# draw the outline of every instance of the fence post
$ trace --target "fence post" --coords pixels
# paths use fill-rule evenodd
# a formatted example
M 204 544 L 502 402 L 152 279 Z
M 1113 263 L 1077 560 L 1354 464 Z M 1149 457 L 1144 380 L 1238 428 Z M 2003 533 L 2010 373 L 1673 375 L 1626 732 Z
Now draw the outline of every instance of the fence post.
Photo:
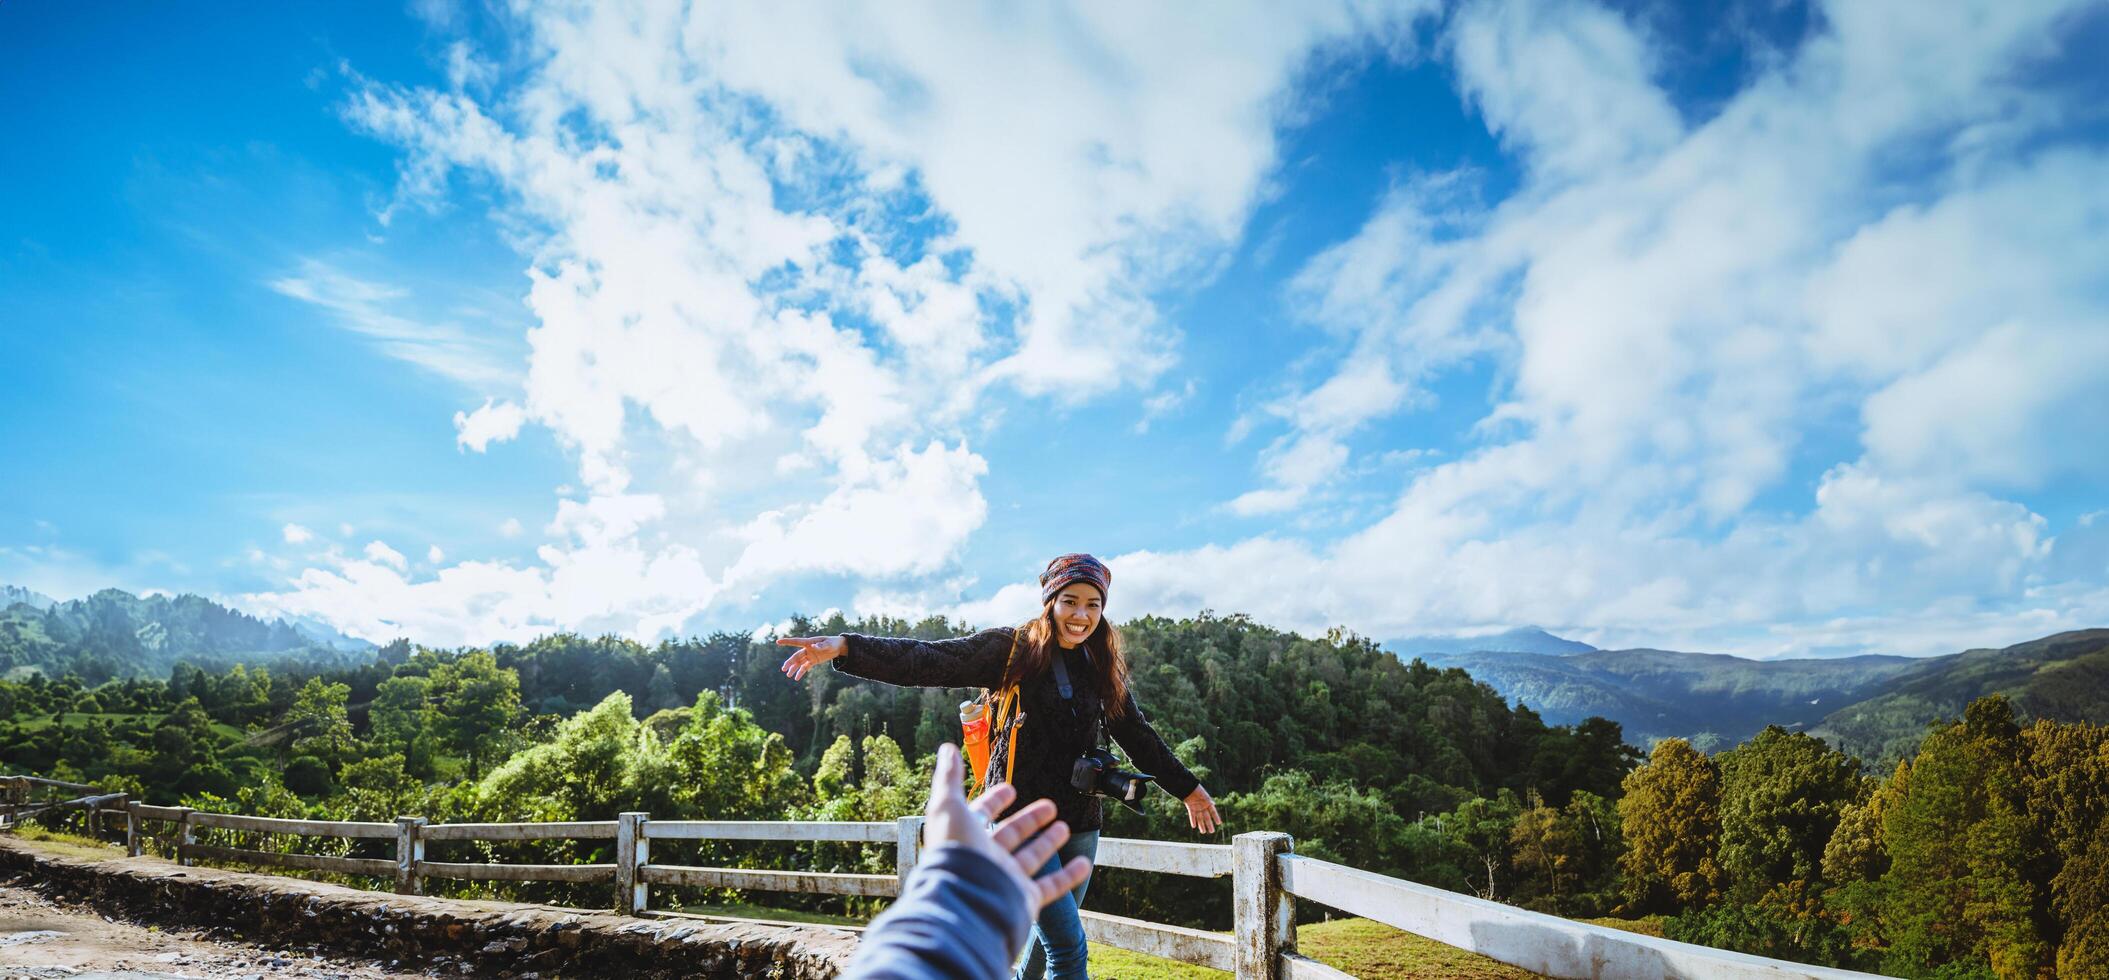
M 1233 902 L 1235 941 L 1234 959 L 1236 980 L 1278 980 L 1282 975 L 1281 953 L 1295 950 L 1293 900 L 1283 889 L 1278 857 L 1292 850 L 1293 840 L 1287 833 L 1255 832 L 1237 835 L 1233 840 Z
M 138 801 L 126 800 L 125 805 L 125 832 L 126 848 L 128 857 L 140 857 L 143 852 L 138 809 L 141 805 Z
M 396 819 L 397 829 L 396 852 L 397 863 L 396 878 L 396 893 L 404 895 L 423 895 L 421 865 L 425 858 L 425 842 L 422 831 L 428 820 L 421 816 L 400 816 Z
M 124 807 L 124 856 L 136 859 L 139 853 L 139 802 L 130 797 L 118 800 L 118 807 Z
M 626 915 L 641 915 L 648 907 L 648 885 L 642 879 L 639 869 L 648 862 L 648 814 L 641 812 L 624 812 L 619 815 L 616 842 L 617 912 Z
M 104 814 L 129 814 L 129 794 L 122 795 L 114 802 L 114 806 L 105 805 L 101 807 L 102 813 L 98 814 L 99 831 L 108 827 L 109 821 L 100 819 Z M 126 819 L 126 836 L 128 855 L 131 847 L 130 820 Z
M 922 815 L 897 818 L 897 879 L 904 888 L 910 871 L 919 861 L 922 831 L 925 819 Z
M 176 819 L 177 835 L 176 856 L 178 865 L 189 866 L 195 863 L 189 851 L 195 843 L 195 828 L 192 821 L 194 809 L 186 807 L 177 807 L 178 813 Z

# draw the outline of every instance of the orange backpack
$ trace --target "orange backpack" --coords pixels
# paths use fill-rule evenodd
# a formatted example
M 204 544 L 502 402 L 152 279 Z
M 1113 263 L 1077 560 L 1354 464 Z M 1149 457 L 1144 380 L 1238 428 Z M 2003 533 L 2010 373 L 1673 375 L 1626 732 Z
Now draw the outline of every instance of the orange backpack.
M 1007 725 L 1022 726 L 1023 716 L 1017 713 L 1019 690 L 1018 685 L 1010 685 L 999 692 L 986 690 L 980 697 L 961 706 L 961 716 L 966 754 L 975 777 L 977 795 L 985 789 L 988 782 L 992 733 L 1003 731 Z M 1005 782 L 1011 781 L 1018 739 L 1017 732 L 1013 729 L 1008 743 L 1005 764 Z M 1015 657 L 1021 629 L 1014 632 L 1013 641 L 1004 668 L 1004 676 L 1008 676 L 1011 663 Z

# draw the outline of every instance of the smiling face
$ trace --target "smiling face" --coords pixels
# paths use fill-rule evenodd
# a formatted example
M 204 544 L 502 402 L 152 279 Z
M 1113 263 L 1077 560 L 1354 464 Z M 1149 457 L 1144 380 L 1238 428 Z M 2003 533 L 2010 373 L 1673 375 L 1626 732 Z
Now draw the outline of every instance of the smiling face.
M 1051 607 L 1051 615 L 1055 625 L 1058 642 L 1064 648 L 1073 648 L 1086 639 L 1098 628 L 1102 616 L 1103 598 L 1096 587 L 1084 583 L 1073 583 L 1063 588 L 1056 596 Z

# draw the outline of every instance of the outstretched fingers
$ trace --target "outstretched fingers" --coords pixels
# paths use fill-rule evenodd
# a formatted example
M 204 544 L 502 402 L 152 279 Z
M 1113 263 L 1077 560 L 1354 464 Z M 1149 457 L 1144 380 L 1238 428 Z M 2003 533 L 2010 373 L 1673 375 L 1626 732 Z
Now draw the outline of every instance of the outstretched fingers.
M 938 750 L 929 799 L 930 808 L 934 809 L 951 798 L 964 796 L 961 784 L 963 778 L 961 753 L 953 742 L 943 742 Z
M 1028 875 L 1034 874 L 1059 852 L 1059 848 L 1070 839 L 1071 833 L 1066 823 L 1057 822 L 1022 847 L 1015 850 L 1014 857 L 1021 871 Z
M 802 679 L 810 670 L 816 661 L 812 648 L 827 638 L 824 637 L 782 637 L 775 642 L 780 646 L 794 648 L 794 652 L 782 664 L 782 672 L 794 680 Z
M 1037 907 L 1043 908 L 1081 885 L 1090 873 L 1092 865 L 1091 860 L 1081 855 L 1072 859 L 1060 869 L 1034 880 Z
M 992 837 L 997 846 L 1006 852 L 1014 852 L 1030 838 L 1055 821 L 1056 807 L 1052 800 L 1040 799 L 1019 810 L 993 828 Z
M 986 821 L 993 821 L 1016 797 L 1015 787 L 1005 782 L 989 789 L 971 803 L 970 807 Z

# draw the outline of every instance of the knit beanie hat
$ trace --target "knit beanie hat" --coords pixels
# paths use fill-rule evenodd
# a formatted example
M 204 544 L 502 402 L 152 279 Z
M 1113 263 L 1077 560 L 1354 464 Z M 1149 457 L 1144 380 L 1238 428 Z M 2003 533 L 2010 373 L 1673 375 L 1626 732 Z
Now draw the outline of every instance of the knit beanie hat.
M 1111 575 L 1106 565 L 1089 554 L 1076 553 L 1063 555 L 1052 560 L 1039 578 L 1042 589 L 1043 605 L 1052 601 L 1063 588 L 1078 581 L 1097 587 L 1103 601 L 1108 599 Z

